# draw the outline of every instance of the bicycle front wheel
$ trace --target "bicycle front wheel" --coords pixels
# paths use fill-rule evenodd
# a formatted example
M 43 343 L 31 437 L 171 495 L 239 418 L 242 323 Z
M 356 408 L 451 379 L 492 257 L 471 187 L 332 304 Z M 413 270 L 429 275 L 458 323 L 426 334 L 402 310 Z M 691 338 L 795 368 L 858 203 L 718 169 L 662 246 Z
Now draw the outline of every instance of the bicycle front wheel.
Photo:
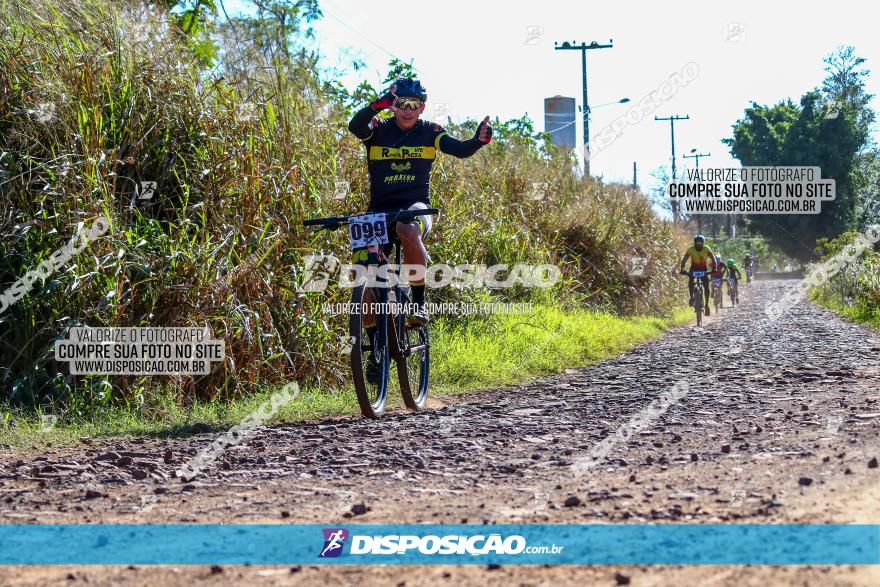
M 388 341 L 388 316 L 384 313 L 373 314 L 369 311 L 375 302 L 384 302 L 384 296 L 382 291 L 359 286 L 352 291 L 352 312 L 350 316 L 350 333 L 352 344 L 350 360 L 357 399 L 364 416 L 373 419 L 379 418 L 385 410 L 387 400 L 390 364 L 390 353 Z
M 402 357 L 398 362 L 398 376 L 405 405 L 410 409 L 415 410 L 424 408 L 427 404 L 429 377 L 429 338 L 427 326 L 404 326 L 403 330 L 405 334 Z
M 400 353 L 394 356 L 396 363 L 399 382 L 403 399 L 406 407 L 412 410 L 422 409 L 427 405 L 429 374 L 429 339 L 427 326 L 406 325 L 406 313 L 400 313 L 395 317 L 396 333 L 400 339 L 399 343 Z M 409 288 L 403 287 L 398 290 L 398 295 L 404 308 L 412 302 Z
M 704 293 L 702 289 L 698 287 L 694 289 L 694 300 L 693 300 L 696 317 L 697 326 L 702 326 L 702 320 L 704 300 Z

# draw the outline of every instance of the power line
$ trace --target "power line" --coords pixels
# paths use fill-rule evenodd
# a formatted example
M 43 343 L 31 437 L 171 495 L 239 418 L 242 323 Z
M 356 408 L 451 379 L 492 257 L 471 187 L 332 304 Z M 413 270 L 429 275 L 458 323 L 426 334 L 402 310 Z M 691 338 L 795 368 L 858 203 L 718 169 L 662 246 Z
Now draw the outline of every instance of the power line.
M 559 127 L 547 132 L 554 133 L 578 122 L 577 116 L 575 116 L 575 119 Z M 624 99 L 616 102 L 612 102 L 598 106 L 592 107 L 590 108 L 590 112 L 602 106 L 606 106 L 625 103 L 629 101 L 628 99 Z M 587 114 L 583 114 L 583 118 L 587 116 Z
M 344 21 L 328 9 L 325 6 L 321 8 L 322 12 L 330 16 L 344 26 L 360 37 L 376 47 L 391 57 L 399 60 L 400 61 L 406 61 L 385 48 Z M 413 70 L 422 73 L 417 67 L 412 66 Z

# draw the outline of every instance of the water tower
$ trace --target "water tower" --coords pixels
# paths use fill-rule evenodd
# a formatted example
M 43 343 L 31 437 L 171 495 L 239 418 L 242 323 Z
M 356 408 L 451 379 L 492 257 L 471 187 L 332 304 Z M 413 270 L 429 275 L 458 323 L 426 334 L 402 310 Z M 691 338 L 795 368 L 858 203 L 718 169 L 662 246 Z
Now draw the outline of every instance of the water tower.
M 552 144 L 571 149 L 575 149 L 576 137 L 576 107 L 575 98 L 556 95 L 558 96 L 545 98 L 544 102 L 545 114 L 545 132 L 550 133 Z

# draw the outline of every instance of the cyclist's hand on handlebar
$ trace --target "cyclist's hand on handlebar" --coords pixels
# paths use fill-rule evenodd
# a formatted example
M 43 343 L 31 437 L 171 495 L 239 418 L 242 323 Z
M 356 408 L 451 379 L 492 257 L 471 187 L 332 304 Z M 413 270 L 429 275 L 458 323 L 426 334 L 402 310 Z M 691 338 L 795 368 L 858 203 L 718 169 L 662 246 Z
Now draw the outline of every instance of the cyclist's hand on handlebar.
M 688 272 L 682 269 L 678 272 L 682 275 L 688 275 Z
M 388 92 L 371 103 L 370 106 L 378 112 L 392 107 L 397 100 L 396 89 L 396 85 L 393 85 Z
M 475 134 L 474 138 L 481 142 L 485 144 L 489 144 L 491 142 L 493 134 L 493 128 L 489 124 L 490 117 L 487 115 L 479 125 Z

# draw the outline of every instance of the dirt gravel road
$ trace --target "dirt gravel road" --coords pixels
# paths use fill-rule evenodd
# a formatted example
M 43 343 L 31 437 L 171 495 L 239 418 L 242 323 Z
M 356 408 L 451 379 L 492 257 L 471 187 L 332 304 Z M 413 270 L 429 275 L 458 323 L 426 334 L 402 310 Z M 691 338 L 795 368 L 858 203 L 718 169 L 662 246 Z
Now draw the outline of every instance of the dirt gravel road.
M 418 413 L 392 413 L 378 422 L 349 417 L 261 429 L 186 484 L 173 473 L 220 434 L 212 431 L 184 439 L 90 439 L 77 446 L 23 456 L 0 446 L 0 523 L 361 523 L 880 523 L 880 333 L 847 322 L 803 300 L 775 321 L 768 321 L 763 307 L 784 294 L 793 281 L 758 281 L 747 288 L 741 305 L 710 317 L 702 328 L 684 326 L 614 359 L 539 381 L 434 401 L 432 409 Z M 598 584 L 825 585 L 880 584 L 878 567 L 662 566 L 594 567 L 503 566 L 303 567 L 0 567 L 1 585 L 200 585 L 350 585 L 525 585 Z M 616 442 L 624 426 L 634 433 Z M 656 402 L 673 391 L 673 401 Z

